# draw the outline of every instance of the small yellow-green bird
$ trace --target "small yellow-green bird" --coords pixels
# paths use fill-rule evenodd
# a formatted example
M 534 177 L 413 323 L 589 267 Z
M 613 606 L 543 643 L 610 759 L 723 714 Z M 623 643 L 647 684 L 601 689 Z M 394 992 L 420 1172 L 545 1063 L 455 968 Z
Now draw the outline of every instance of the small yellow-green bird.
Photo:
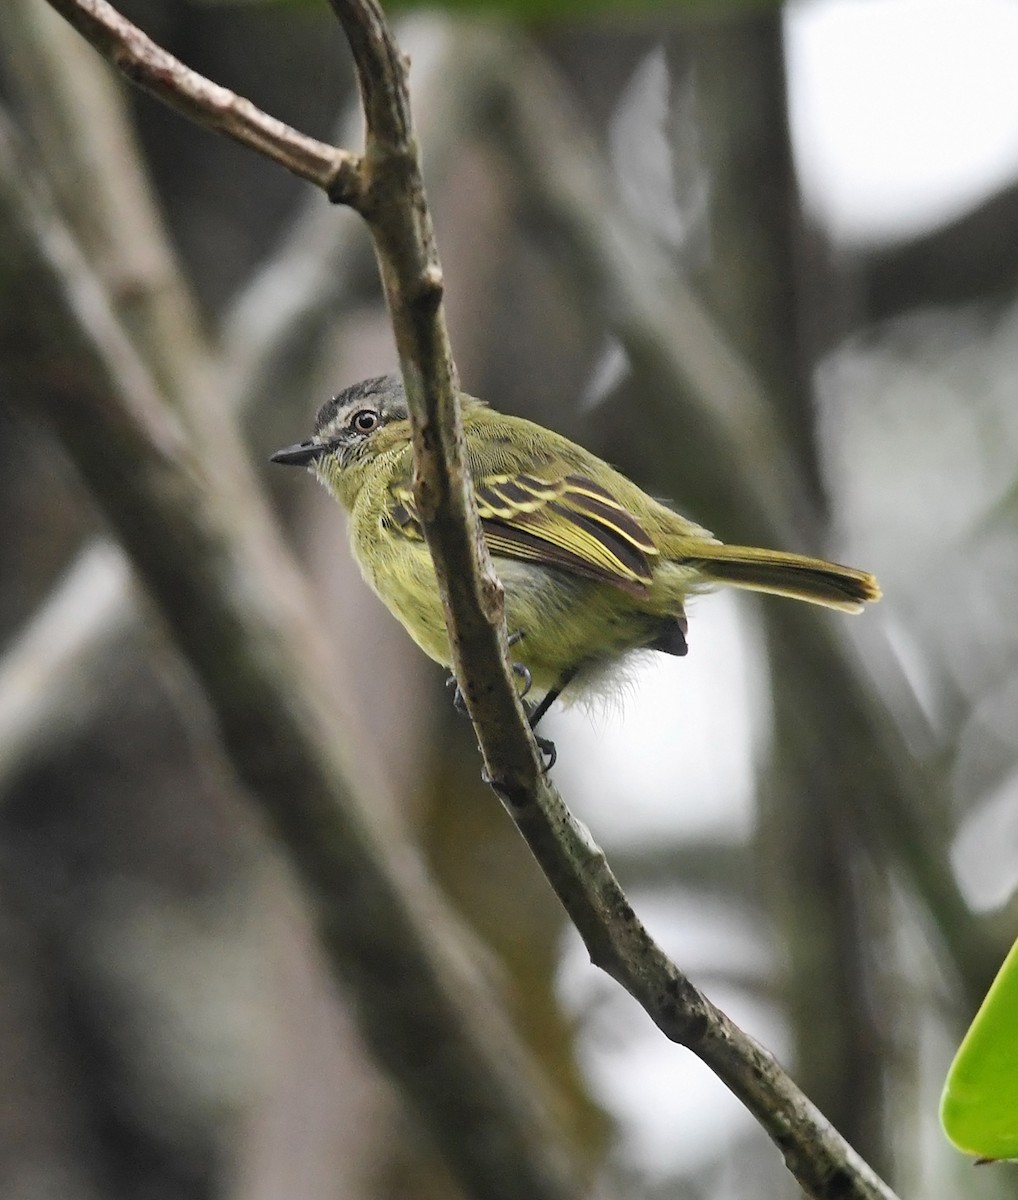
M 467 454 L 484 537 L 505 591 L 505 614 L 521 676 L 544 694 L 530 715 L 533 726 L 567 687 L 566 699 L 587 690 L 609 687 L 618 667 L 634 652 L 654 650 L 673 655 L 687 654 L 685 598 L 722 584 L 776 594 L 854 613 L 882 594 L 873 574 L 794 553 L 721 544 L 712 534 L 660 503 L 599 458 L 569 440 L 530 421 L 498 413 L 471 396 L 460 397 Z M 272 462 L 308 466 L 349 512 L 352 549 L 366 580 L 427 655 L 448 667 L 452 661 L 434 568 L 417 515 L 412 489 L 413 463 L 407 403 L 401 379 L 390 375 L 362 381 L 333 396 L 319 411 L 311 438 L 273 454 Z

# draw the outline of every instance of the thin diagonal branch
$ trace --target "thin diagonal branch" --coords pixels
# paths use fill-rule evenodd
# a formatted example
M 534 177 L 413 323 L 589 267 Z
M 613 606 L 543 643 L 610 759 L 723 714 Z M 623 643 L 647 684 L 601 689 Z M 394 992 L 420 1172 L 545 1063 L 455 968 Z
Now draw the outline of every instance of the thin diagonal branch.
M 169 54 L 104 0 L 48 0 L 110 63 L 132 81 L 186 116 L 269 157 L 297 175 L 322 188 L 337 201 L 357 207 L 360 191 L 359 155 L 319 142 L 260 110 L 248 100 L 200 75 Z
M 412 118 L 408 89 L 405 85 L 409 64 L 392 37 L 384 16 L 379 7 L 343 0 L 329 0 L 349 42 L 355 63 L 367 127 L 367 155 L 382 155 L 389 147 L 399 156 L 412 139 Z

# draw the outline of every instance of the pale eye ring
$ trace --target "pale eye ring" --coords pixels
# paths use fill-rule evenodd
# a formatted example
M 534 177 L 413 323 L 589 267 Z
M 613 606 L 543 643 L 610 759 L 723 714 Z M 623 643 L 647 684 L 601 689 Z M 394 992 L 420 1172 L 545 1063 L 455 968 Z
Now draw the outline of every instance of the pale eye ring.
M 362 434 L 367 434 L 375 430 L 378 426 L 380 422 L 379 414 L 373 409 L 363 409 L 354 414 L 350 422 L 351 428 L 355 431 Z

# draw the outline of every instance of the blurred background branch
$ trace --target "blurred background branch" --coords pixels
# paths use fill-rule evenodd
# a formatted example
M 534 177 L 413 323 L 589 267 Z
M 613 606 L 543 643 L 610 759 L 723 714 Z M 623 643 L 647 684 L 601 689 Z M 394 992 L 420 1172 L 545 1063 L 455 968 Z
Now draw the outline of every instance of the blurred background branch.
M 547 1123 L 538 1091 L 526 1086 L 531 1072 L 472 963 L 468 964 L 441 903 L 421 879 L 414 888 L 396 868 L 400 842 L 382 786 L 363 756 L 351 757 L 340 738 L 351 739 L 357 722 L 334 703 L 336 674 L 304 600 L 301 585 L 253 486 L 225 409 L 207 400 L 195 377 L 167 404 L 105 297 L 102 288 L 45 194 L 44 184 L 8 129 L 2 144 L 5 222 L 15 233 L 6 271 L 20 294 L 34 298 L 12 335 L 21 349 L 11 391 L 43 407 L 104 508 L 209 696 L 232 764 L 291 849 L 326 951 L 353 991 L 364 1030 L 380 1059 L 407 1088 L 437 1146 L 472 1191 L 509 1196 L 574 1194 L 563 1156 Z M 77 364 L 72 382 L 60 360 L 52 360 L 36 312 L 64 337 L 65 354 Z M 255 598 L 246 583 L 264 573 Z

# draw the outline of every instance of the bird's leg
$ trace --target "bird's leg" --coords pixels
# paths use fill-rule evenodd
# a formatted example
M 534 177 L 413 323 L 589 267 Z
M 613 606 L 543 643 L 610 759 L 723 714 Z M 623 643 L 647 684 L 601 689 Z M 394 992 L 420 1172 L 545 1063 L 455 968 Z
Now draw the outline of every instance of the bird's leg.
M 576 669 L 564 673 L 556 686 L 547 693 L 538 704 L 532 707 L 526 704 L 528 720 L 532 731 L 576 674 Z M 543 766 L 544 773 L 548 772 L 556 762 L 557 752 L 554 742 L 535 733 L 535 740 L 540 751 L 547 759 Z M 520 694 L 521 699 L 528 694 L 532 686 L 532 674 L 525 664 L 513 661 L 510 665 L 514 674 L 521 681 Z M 446 686 L 454 689 L 453 706 L 463 715 L 469 716 L 462 691 L 454 675 L 451 671 L 446 681 Z M 525 631 L 517 630 L 508 635 L 507 643 L 510 648 L 519 643 L 525 635 Z M 491 783 L 490 779 L 485 778 L 484 782 Z
M 547 761 L 544 765 L 543 770 L 546 774 L 554 765 L 557 758 L 557 752 L 554 742 L 537 734 L 536 727 L 552 705 L 576 675 L 576 668 L 572 668 L 563 673 L 558 682 L 528 713 L 528 720 L 536 742 L 542 754 L 547 756 Z
M 537 724 L 576 672 L 572 670 L 560 680 L 558 686 L 551 691 L 534 707 L 525 704 L 531 731 L 535 730 Z M 535 733 L 535 740 L 542 755 L 546 757 L 542 772 L 546 773 L 556 764 L 557 752 L 554 742 Z M 532 688 L 532 676 L 530 670 L 522 663 L 512 662 L 513 672 L 522 680 L 521 698 L 525 697 Z M 517 644 L 525 637 L 525 630 L 515 630 L 507 638 L 509 648 Z
M 556 685 L 546 693 L 542 700 L 529 712 L 529 722 L 532 730 L 536 730 L 537 725 L 547 712 L 550 707 L 554 703 L 576 675 L 576 668 L 572 668 L 563 673 Z

